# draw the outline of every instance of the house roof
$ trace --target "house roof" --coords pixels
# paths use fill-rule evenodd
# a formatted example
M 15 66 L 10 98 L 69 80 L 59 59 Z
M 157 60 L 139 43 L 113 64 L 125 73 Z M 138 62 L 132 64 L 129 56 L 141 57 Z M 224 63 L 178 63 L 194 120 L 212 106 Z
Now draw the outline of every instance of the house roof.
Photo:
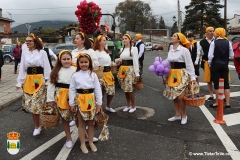
M 11 22 L 16 22 L 13 20 L 8 18 L 0 17 L 0 20 Z

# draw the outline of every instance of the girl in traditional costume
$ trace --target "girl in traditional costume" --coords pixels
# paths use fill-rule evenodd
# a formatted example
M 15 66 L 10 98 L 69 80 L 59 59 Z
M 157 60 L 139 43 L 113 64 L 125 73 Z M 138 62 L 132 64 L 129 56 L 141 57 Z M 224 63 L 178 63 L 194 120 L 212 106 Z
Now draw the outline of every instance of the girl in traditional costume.
M 114 77 L 111 71 L 111 58 L 109 54 L 109 51 L 105 48 L 106 44 L 106 37 L 102 35 L 99 35 L 96 39 L 94 46 L 94 49 L 98 58 L 99 66 L 104 66 L 104 70 L 103 71 L 104 77 L 100 79 L 99 79 L 101 87 L 102 87 L 102 95 L 104 98 L 104 94 L 106 91 L 107 95 L 107 105 L 105 109 L 108 111 L 112 112 L 116 112 L 115 111 L 111 106 L 111 102 L 115 93 Z
M 72 51 L 72 59 L 73 57 L 72 61 L 73 63 L 77 63 L 77 56 L 81 53 L 85 53 L 89 55 L 91 57 L 92 61 L 93 67 L 96 66 L 98 66 L 98 59 L 96 55 L 96 54 L 92 48 L 91 42 L 90 41 L 86 34 L 82 32 L 78 32 L 75 37 L 74 43 L 75 43 L 77 48 Z M 76 124 L 75 121 L 71 121 L 70 124 L 70 126 L 72 126 Z M 95 141 L 99 140 L 98 139 L 94 137 Z
M 70 112 L 70 107 L 68 103 L 69 91 L 69 84 L 72 76 L 76 71 L 76 67 L 72 66 L 72 57 L 71 53 L 67 50 L 63 50 L 59 53 L 57 62 L 50 75 L 50 82 L 47 89 L 47 98 L 48 106 L 54 107 L 53 106 L 56 101 L 58 111 L 61 115 L 63 128 L 65 132 L 66 136 L 67 139 L 65 144 L 67 148 L 72 148 L 73 144 L 71 136 L 69 124 L 69 120 L 75 119 L 74 115 Z
M 187 87 L 191 82 L 192 81 L 195 85 L 196 79 L 196 77 L 193 64 L 192 62 L 191 55 L 189 51 L 190 43 L 182 33 L 175 33 L 171 38 L 172 46 L 171 44 L 167 59 L 170 63 L 171 65 L 171 69 L 167 77 L 166 81 L 164 81 L 165 85 L 165 89 L 164 90 L 163 95 L 170 100 L 174 100 L 175 116 L 168 119 L 168 121 L 172 121 L 181 120 L 181 124 L 186 124 L 187 122 L 186 107 L 185 103 L 183 99 Z M 199 88 L 195 87 L 194 87 L 196 91 L 194 92 L 199 92 Z M 180 111 L 182 111 L 182 117 L 180 112 Z
M 127 100 L 127 107 L 122 111 L 132 113 L 136 111 L 135 102 L 135 96 L 133 90 L 133 85 L 134 81 L 138 81 L 139 79 L 139 71 L 138 56 L 138 52 L 137 48 L 132 46 L 132 39 L 130 35 L 129 34 L 125 34 L 123 37 L 123 41 L 124 45 L 123 49 L 121 50 L 119 54 L 120 58 L 116 59 L 116 63 L 119 65 L 121 64 L 120 68 L 119 69 L 118 76 L 117 76 L 122 90 L 125 92 L 126 102 Z
M 88 131 L 89 145 L 92 151 L 96 153 L 97 149 L 96 146 L 93 144 L 94 128 L 93 120 L 95 116 L 96 113 L 101 112 L 102 112 L 102 93 L 99 81 L 97 75 L 93 72 L 91 71 L 93 70 L 92 61 L 89 55 L 84 53 L 80 53 L 78 56 L 77 61 L 77 69 L 76 73 L 74 73 L 71 79 L 69 91 L 69 103 L 72 112 L 77 112 L 78 126 L 79 138 L 81 143 L 81 147 L 80 147 L 83 153 L 88 153 L 88 150 L 85 143 L 85 128 L 87 124 L 88 126 Z M 77 108 L 74 107 L 77 105 Z
M 38 38 L 38 37 L 33 34 L 30 34 L 26 39 L 26 43 L 28 48 L 22 52 L 21 62 L 18 76 L 17 81 L 16 89 L 18 89 L 22 87 L 24 93 L 23 98 L 22 104 L 24 108 L 26 111 L 31 113 L 33 117 L 35 128 L 33 134 L 33 136 L 39 135 L 41 131 L 41 128 L 39 124 L 39 115 L 42 110 L 42 108 L 45 104 L 46 98 L 46 89 L 45 84 L 48 79 L 49 79 L 50 75 L 51 69 L 46 52 L 41 48 L 43 48 L 41 43 Z

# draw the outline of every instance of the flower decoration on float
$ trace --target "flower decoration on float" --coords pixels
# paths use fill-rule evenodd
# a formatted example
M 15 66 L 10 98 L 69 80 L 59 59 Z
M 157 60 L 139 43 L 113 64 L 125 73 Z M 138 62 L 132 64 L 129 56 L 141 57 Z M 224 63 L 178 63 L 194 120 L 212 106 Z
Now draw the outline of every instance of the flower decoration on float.
M 89 4 L 86 0 L 82 0 L 78 6 L 77 4 L 77 10 L 75 11 L 75 15 L 77 16 L 79 23 L 80 31 L 81 31 L 87 34 L 93 34 L 96 29 L 100 27 L 99 26 L 101 15 L 101 9 L 97 4 L 93 2 L 89 2 Z

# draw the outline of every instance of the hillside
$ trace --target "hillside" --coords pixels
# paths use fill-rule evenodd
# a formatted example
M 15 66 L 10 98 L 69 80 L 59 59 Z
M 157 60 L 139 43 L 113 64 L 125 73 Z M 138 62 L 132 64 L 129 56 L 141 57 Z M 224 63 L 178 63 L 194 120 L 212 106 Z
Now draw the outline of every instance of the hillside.
M 34 22 L 30 23 L 31 26 L 30 31 L 31 33 L 33 29 L 36 28 L 40 27 L 45 28 L 51 28 L 58 29 L 70 23 L 72 23 L 72 21 L 59 21 L 61 20 L 57 21 L 58 20 L 53 21 L 43 20 L 45 21 Z M 18 33 L 27 33 L 26 24 L 22 24 L 20 25 L 19 25 L 15 27 L 11 28 L 11 32 L 13 33 L 14 31 L 18 31 Z

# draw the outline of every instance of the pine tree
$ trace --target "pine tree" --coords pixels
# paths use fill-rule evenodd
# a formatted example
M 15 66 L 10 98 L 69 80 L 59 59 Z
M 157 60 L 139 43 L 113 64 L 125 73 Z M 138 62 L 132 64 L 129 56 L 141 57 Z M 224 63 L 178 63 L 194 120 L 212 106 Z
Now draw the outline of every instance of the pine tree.
M 8 150 L 10 148 L 10 144 L 8 140 L 7 146 Z
M 18 141 L 17 143 L 17 147 L 19 150 L 20 147 L 20 143 Z
M 159 28 L 162 29 L 166 29 L 165 21 L 164 20 L 162 16 L 160 18 L 159 24 Z
M 202 38 L 202 37 L 205 32 L 205 28 L 209 26 L 211 26 L 215 28 L 218 27 L 223 27 L 224 25 L 224 21 L 221 17 L 219 10 L 224 6 L 220 4 L 220 0 L 191 0 L 190 4 L 187 6 L 185 6 L 186 12 L 185 21 L 184 19 L 183 27 L 183 31 L 190 31 L 194 33 L 195 34 L 200 34 L 200 38 Z
M 171 30 L 171 35 L 172 35 L 177 32 L 178 32 L 178 29 L 177 22 L 174 22 L 174 23 Z

